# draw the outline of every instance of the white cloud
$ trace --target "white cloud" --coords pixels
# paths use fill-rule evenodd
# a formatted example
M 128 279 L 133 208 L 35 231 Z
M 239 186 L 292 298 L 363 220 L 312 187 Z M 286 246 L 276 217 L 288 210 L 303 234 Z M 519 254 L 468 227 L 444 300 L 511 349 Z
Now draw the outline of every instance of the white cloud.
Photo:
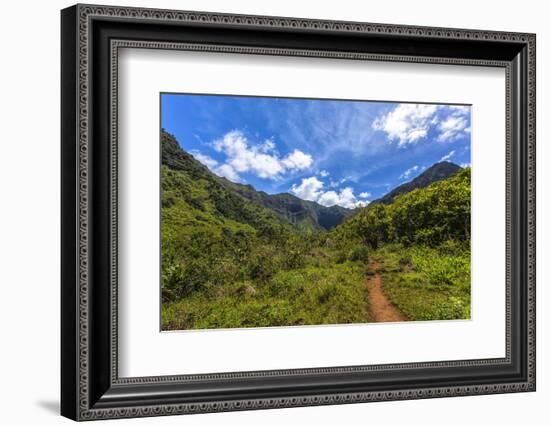
M 220 166 L 213 169 L 214 172 L 218 175 L 222 177 L 224 177 L 233 182 L 237 183 L 241 182 L 240 176 L 238 174 L 233 168 L 230 164 L 224 164 Z
M 212 158 L 207 155 L 205 155 L 196 150 L 194 150 L 190 152 L 193 157 L 206 166 L 210 169 L 214 168 L 218 165 L 218 161 Z
M 349 180 L 349 179 L 345 177 L 343 178 L 335 181 L 331 179 L 329 181 L 329 187 L 334 188 L 335 188 Z
M 283 165 L 287 167 L 288 169 L 292 170 L 296 169 L 297 170 L 301 170 L 309 168 L 312 165 L 313 161 L 312 157 L 308 154 L 306 154 L 296 149 L 282 160 Z
M 440 131 L 440 133 L 438 137 L 438 141 L 444 142 L 449 141 L 453 141 L 459 138 L 466 131 L 467 125 L 467 120 L 465 116 L 459 115 L 451 115 L 444 121 L 440 123 L 438 127 Z
M 194 150 L 189 152 L 200 162 L 206 166 L 212 171 L 219 176 L 224 177 L 228 179 L 233 182 L 242 182 L 238 174 L 232 166 L 228 164 L 219 165 L 219 162 L 207 155 L 203 154 L 199 150 Z
M 322 181 L 313 176 L 313 177 L 306 178 L 302 179 L 300 185 L 292 185 L 291 192 L 301 199 L 312 201 L 316 201 L 319 197 L 321 195 L 321 191 L 324 185 Z
M 447 154 L 442 157 L 439 161 L 441 162 L 449 160 L 455 153 L 455 150 L 452 150 Z
M 419 140 L 426 137 L 430 127 L 433 123 L 437 109 L 437 105 L 411 104 L 399 104 L 394 110 L 383 116 L 376 118 L 373 122 L 372 126 L 374 130 L 382 130 L 387 134 L 390 140 L 398 140 L 398 145 L 403 146 L 416 143 Z
M 414 166 L 406 170 L 401 174 L 399 178 L 402 179 L 409 179 L 415 172 L 419 170 L 419 166 L 417 165 Z
M 339 196 L 340 198 L 338 204 L 344 207 L 350 208 L 354 208 L 356 205 L 357 200 L 353 193 L 353 189 L 351 187 L 347 187 L 340 191 Z
M 338 204 L 340 200 L 340 198 L 337 192 L 331 190 L 323 193 L 321 195 L 316 201 L 320 204 L 324 206 L 329 207 Z
M 231 167 L 232 172 L 228 173 L 229 168 L 225 167 L 224 171 L 229 174 L 237 175 L 240 173 L 251 173 L 258 177 L 266 179 L 277 179 L 284 173 L 290 171 L 307 169 L 312 165 L 313 161 L 312 156 L 296 149 L 284 158 L 280 158 L 278 154 L 275 150 L 275 143 L 271 140 L 267 140 L 263 143 L 255 146 L 250 146 L 248 139 L 241 131 L 235 130 L 228 133 L 222 138 L 213 142 L 214 149 L 225 154 L 227 158 L 224 165 Z M 216 170 L 222 169 L 219 166 Z
M 466 163 L 461 163 L 460 165 L 462 168 L 471 167 L 471 163 L 469 162 L 464 162 Z
M 363 198 L 365 199 L 370 197 L 371 195 L 371 193 L 367 192 L 362 192 L 359 194 L 359 198 Z
M 377 117 L 372 124 L 373 129 L 379 131 L 384 131 L 387 135 L 390 141 L 397 140 L 400 147 L 404 147 L 410 144 L 414 144 L 427 137 L 430 130 L 434 128 L 437 133 L 437 140 L 441 142 L 451 142 L 470 132 L 470 128 L 468 125 L 468 118 L 470 110 L 470 106 L 436 105 L 410 104 L 400 104 L 387 114 Z M 440 112 L 444 112 L 444 118 L 441 117 Z
M 267 139 L 263 144 L 259 145 L 258 150 L 261 152 L 267 153 L 272 152 L 275 150 L 275 144 L 273 140 L 271 139 Z
M 329 176 L 329 172 L 325 170 L 321 170 L 320 172 L 319 170 L 319 174 L 321 177 L 325 177 Z
M 324 206 L 329 207 L 336 205 L 351 209 L 358 207 L 363 207 L 368 204 L 367 200 L 358 201 L 356 196 L 355 196 L 351 187 L 344 188 L 338 192 L 333 190 L 323 191 L 324 183 L 314 176 L 311 177 L 302 179 L 300 185 L 293 185 L 290 191 L 295 195 L 302 199 L 316 202 Z

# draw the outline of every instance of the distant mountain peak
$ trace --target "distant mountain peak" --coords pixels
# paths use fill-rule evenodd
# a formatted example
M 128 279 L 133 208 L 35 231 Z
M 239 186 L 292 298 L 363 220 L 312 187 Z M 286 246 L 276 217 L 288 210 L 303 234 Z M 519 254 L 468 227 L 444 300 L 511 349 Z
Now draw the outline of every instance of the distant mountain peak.
M 419 175 L 413 179 L 398 186 L 382 197 L 372 202 L 371 204 L 376 203 L 390 204 L 399 195 L 410 192 L 415 189 L 427 187 L 429 185 L 434 182 L 444 180 L 452 176 L 463 169 L 454 163 L 447 161 L 442 161 L 434 164 L 428 168 Z

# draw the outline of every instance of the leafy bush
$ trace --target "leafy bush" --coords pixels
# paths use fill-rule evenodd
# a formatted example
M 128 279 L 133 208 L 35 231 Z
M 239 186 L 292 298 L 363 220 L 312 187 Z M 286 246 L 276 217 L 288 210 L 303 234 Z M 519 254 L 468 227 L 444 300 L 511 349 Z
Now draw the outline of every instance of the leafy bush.
M 470 213 L 471 207 L 470 192 L 470 169 L 466 168 L 449 179 L 433 183 L 426 188 L 418 189 L 398 196 L 392 204 L 386 205 L 377 203 L 366 208 L 346 222 L 339 231 L 342 239 L 361 238 L 363 242 L 375 250 L 383 243 L 397 242 L 408 246 L 418 244 L 436 247 L 449 241 L 463 242 L 470 240 Z
M 356 246 L 350 250 L 348 257 L 349 261 L 357 261 L 368 262 L 368 250 L 366 246 L 364 245 L 358 245 L 360 246 Z

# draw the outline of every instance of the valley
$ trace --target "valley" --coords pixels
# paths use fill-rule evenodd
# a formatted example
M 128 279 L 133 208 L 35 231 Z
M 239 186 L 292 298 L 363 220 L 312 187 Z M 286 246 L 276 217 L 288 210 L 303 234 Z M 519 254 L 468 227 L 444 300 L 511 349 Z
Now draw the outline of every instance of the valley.
M 162 279 L 162 330 L 256 327 L 454 319 L 470 319 L 470 170 L 448 162 L 438 162 L 413 180 L 395 188 L 385 196 L 361 208 L 328 207 L 287 194 L 271 195 L 217 176 L 181 148 L 173 136 L 163 131 L 161 135 L 162 151 L 161 181 Z M 380 314 L 380 305 L 392 315 Z

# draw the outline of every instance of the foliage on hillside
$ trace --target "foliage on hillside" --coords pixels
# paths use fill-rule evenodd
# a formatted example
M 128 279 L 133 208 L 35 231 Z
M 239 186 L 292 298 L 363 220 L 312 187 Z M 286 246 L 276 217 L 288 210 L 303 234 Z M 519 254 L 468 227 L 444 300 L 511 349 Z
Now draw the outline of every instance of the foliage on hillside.
M 262 191 L 257 191 L 250 185 L 245 185 L 224 180 L 224 185 L 234 192 L 246 199 L 271 210 L 277 213 L 282 218 L 300 229 L 309 231 L 330 230 L 342 223 L 348 217 L 354 214 L 354 210 L 347 209 L 337 205 L 326 207 L 314 202 L 301 199 L 289 193 L 272 194 L 268 194 Z
M 366 208 L 337 229 L 336 234 L 340 240 L 358 239 L 371 250 L 371 258 L 378 262 L 385 293 L 410 320 L 470 319 L 470 248 L 471 170 L 467 167 L 448 179 L 433 183 L 425 188 L 419 189 L 397 196 L 392 204 L 377 203 Z
M 470 212 L 471 206 L 470 195 L 470 168 L 466 168 L 450 178 L 446 180 L 433 183 L 426 188 L 416 189 L 408 193 L 396 197 L 392 204 L 386 205 L 377 203 L 366 208 L 343 224 L 338 230 L 338 234 L 344 239 L 360 238 L 365 244 L 375 249 L 382 243 L 400 243 L 406 246 L 417 244 L 435 247 L 448 240 L 459 241 L 470 240 Z
M 162 329 L 167 330 L 202 328 L 225 328 L 369 322 L 367 279 L 367 263 L 372 259 L 379 261 L 385 293 L 412 320 L 469 318 L 469 253 L 470 173 L 467 169 L 444 181 L 398 196 L 392 204 L 377 203 L 364 209 L 330 232 L 318 228 L 293 226 L 279 214 L 262 203 L 251 201 L 258 194 L 250 187 L 250 196 L 245 197 L 181 149 L 173 137 L 164 132 L 162 136 L 161 199 L 162 254 Z

